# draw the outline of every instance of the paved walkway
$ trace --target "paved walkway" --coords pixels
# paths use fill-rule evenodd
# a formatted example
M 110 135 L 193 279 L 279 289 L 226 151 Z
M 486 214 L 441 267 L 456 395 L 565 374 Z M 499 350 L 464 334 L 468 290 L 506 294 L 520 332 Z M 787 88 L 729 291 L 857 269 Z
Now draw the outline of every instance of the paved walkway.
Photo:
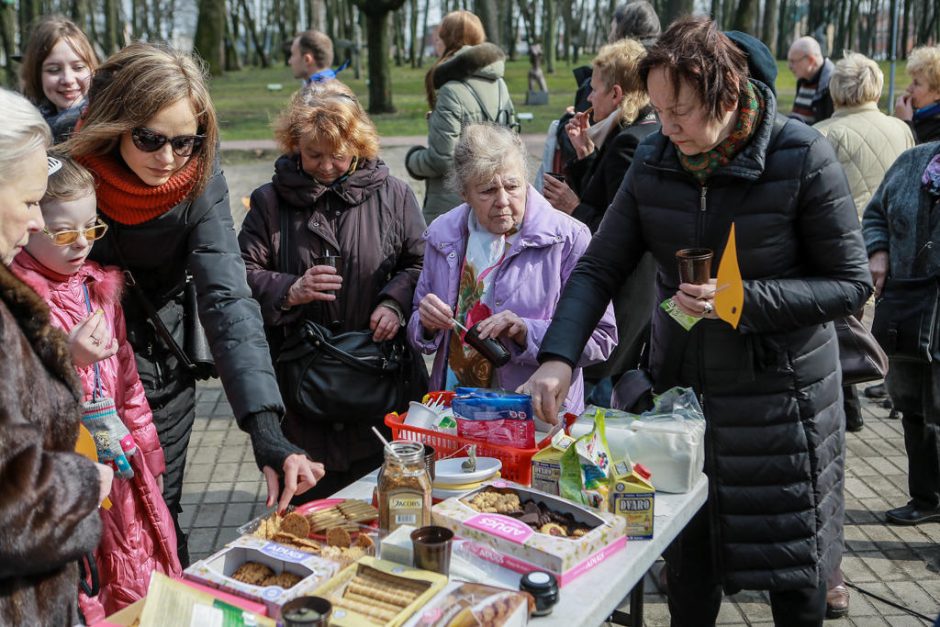
M 882 512 L 906 502 L 906 462 L 900 421 L 887 419 L 887 411 L 868 401 L 863 401 L 866 425 L 862 432 L 847 434 L 846 506 L 847 510 L 846 551 L 843 567 L 847 580 L 861 588 L 926 616 L 936 616 L 940 609 L 940 524 L 928 524 L 917 527 L 884 526 Z M 197 394 L 197 413 L 185 478 L 181 523 L 191 534 L 190 548 L 194 560 L 205 557 L 238 536 L 237 527 L 264 511 L 265 488 L 254 462 L 248 437 L 237 428 L 219 382 L 214 381 L 200 385 Z M 911 626 L 928 624 L 924 620 L 853 590 L 850 618 L 827 622 L 827 626 Z M 718 623 L 722 625 L 773 625 L 766 594 L 744 592 L 725 599 Z M 667 603 L 648 576 L 646 588 L 646 626 L 669 625 Z

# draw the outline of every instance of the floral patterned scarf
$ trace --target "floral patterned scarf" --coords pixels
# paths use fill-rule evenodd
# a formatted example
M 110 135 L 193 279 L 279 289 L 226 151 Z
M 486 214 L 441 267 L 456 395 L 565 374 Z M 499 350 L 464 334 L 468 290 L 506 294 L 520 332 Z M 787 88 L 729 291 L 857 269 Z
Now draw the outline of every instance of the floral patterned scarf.
M 696 179 L 702 185 L 717 169 L 728 164 L 747 144 L 757 129 L 763 107 L 760 96 L 754 86 L 748 81 L 747 87 L 739 99 L 738 118 L 734 128 L 728 137 L 711 150 L 695 155 L 685 155 L 679 151 L 679 158 L 681 166 Z
M 940 154 L 933 157 L 927 166 L 922 176 L 922 188 L 935 199 L 940 197 Z
M 518 231 L 514 229 L 505 235 L 494 235 L 480 225 L 471 209 L 468 219 L 469 233 L 464 261 L 461 270 L 455 318 L 468 329 L 492 315 L 491 303 L 496 271 L 506 258 L 506 254 Z M 453 389 L 458 386 L 489 387 L 492 381 L 493 366 L 474 349 L 463 343 L 463 331 L 450 334 L 446 388 Z

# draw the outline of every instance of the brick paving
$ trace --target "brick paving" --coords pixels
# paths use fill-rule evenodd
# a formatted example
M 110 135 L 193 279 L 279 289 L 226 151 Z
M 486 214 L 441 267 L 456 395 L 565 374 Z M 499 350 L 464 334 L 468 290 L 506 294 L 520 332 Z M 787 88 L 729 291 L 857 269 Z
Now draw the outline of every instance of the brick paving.
M 900 420 L 888 420 L 888 412 L 872 402 L 862 400 L 866 426 L 860 433 L 847 433 L 846 500 L 846 553 L 842 566 L 847 580 L 863 589 L 925 615 L 936 616 L 940 610 L 940 522 L 911 528 L 883 525 L 883 511 L 906 503 L 906 461 Z M 219 382 L 211 381 L 200 385 L 197 391 L 197 414 L 186 468 L 181 524 L 190 534 L 190 548 L 193 560 L 203 558 L 238 536 L 237 527 L 264 511 L 265 485 L 254 463 L 248 436 L 238 429 Z M 834 627 L 914 626 L 928 623 L 853 589 L 850 617 L 826 622 Z M 726 598 L 719 616 L 719 626 L 773 625 L 766 594 L 744 592 Z M 647 576 L 645 625 L 658 626 L 670 624 L 665 598 Z

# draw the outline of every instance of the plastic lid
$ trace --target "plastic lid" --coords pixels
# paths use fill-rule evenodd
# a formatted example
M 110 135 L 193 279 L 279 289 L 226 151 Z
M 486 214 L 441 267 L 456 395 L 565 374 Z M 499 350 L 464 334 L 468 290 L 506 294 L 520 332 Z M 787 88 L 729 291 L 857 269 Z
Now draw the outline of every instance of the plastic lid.
M 535 571 L 525 574 L 521 581 L 521 588 L 531 590 L 547 590 L 555 587 L 557 584 L 555 577 L 550 573 L 542 571 Z
M 640 463 L 636 463 L 634 466 L 634 471 L 644 479 L 649 480 L 651 476 L 651 472 L 647 469 Z

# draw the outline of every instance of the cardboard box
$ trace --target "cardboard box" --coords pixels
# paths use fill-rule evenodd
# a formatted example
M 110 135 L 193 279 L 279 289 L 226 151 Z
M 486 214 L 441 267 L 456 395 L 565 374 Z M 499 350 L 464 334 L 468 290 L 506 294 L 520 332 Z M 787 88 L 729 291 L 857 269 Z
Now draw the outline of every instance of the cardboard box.
M 184 571 L 184 577 L 193 581 L 262 603 L 267 607 L 270 616 L 278 617 L 280 606 L 294 598 L 309 594 L 338 571 L 337 563 L 269 541 L 249 536 L 243 536 L 208 558 L 198 561 Z M 250 585 L 233 579 L 231 575 L 246 562 L 256 562 L 269 567 L 277 574 L 288 572 L 301 577 L 301 581 L 287 590 L 279 586 L 260 586 Z
M 655 490 L 650 480 L 650 473 L 638 463 L 631 470 L 629 462 L 621 461 L 612 466 L 609 499 L 609 511 L 625 520 L 628 539 L 652 539 L 654 531 L 654 508 Z
M 625 520 L 620 516 L 594 511 L 561 498 L 532 489 L 497 481 L 484 486 L 461 497 L 449 499 L 431 508 L 433 523 L 449 528 L 459 536 L 469 540 L 465 547 L 479 557 L 520 573 L 526 573 L 535 570 L 546 570 L 557 576 L 560 587 L 565 585 L 624 548 L 627 540 L 625 533 Z M 466 503 L 479 493 L 491 488 L 516 492 L 522 503 L 533 501 L 561 514 L 570 513 L 576 522 L 586 525 L 592 529 L 579 538 L 560 537 L 534 531 L 530 526 L 515 518 L 499 514 L 477 512 Z
M 486 627 L 523 627 L 528 624 L 529 610 L 527 595 L 517 590 L 511 590 L 483 584 L 456 581 L 450 583 L 407 622 L 404 627 L 451 627 L 475 625 L 486 625 Z
M 447 583 L 447 577 L 440 574 L 408 567 L 395 563 L 364 556 L 359 562 L 348 567 L 316 590 L 314 594 L 328 599 L 334 605 L 329 624 L 335 627 L 374 627 L 378 624 L 387 627 L 396 627 L 401 625 L 440 591 Z M 397 597 L 400 602 L 405 594 L 407 604 L 400 606 L 387 601 Z M 363 598 L 360 593 L 363 586 L 376 597 Z M 370 614 L 360 613 L 353 608 L 358 608 L 365 612 L 385 611 L 386 616 L 382 617 L 376 613 Z M 359 578 L 365 582 L 356 590 L 352 589 L 360 583 Z
M 568 446 L 574 443 L 574 439 L 567 435 L 563 431 L 559 431 L 553 437 L 550 445 L 544 448 L 534 455 L 532 459 L 532 477 L 531 484 L 534 489 L 556 496 L 560 495 L 559 483 L 561 475 L 561 458 Z

